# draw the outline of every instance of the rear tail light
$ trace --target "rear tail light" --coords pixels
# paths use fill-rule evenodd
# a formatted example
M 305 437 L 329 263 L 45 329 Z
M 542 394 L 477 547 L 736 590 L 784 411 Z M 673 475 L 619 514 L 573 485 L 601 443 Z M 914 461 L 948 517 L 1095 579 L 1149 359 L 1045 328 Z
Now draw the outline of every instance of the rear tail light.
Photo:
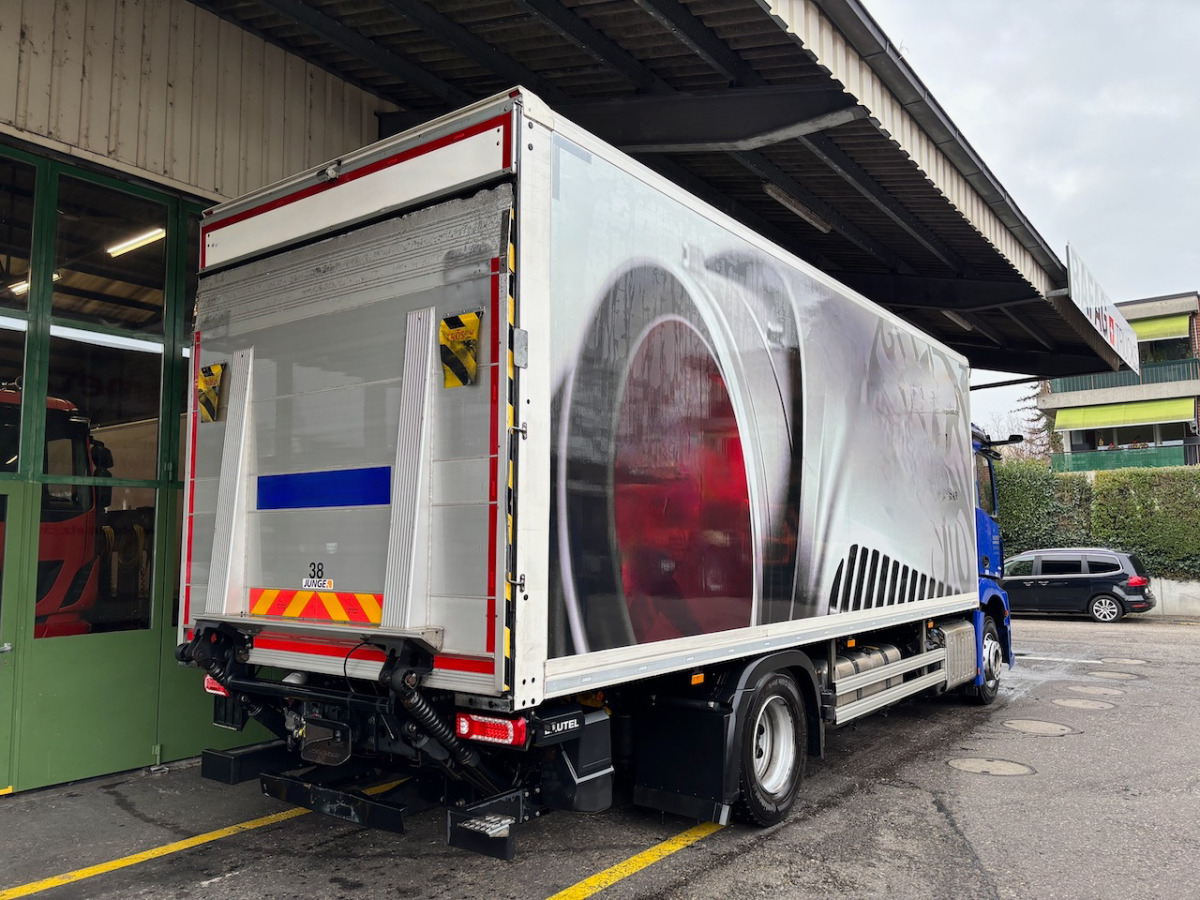
M 1149 583 L 1149 578 L 1144 576 L 1136 575 L 1130 577 L 1127 583 L 1129 587 L 1146 587 Z
M 527 734 L 527 721 L 523 718 L 512 719 L 458 712 L 456 716 L 456 734 L 461 738 L 496 744 L 515 746 L 524 746 Z
M 215 696 L 230 697 L 229 691 L 210 675 L 205 675 L 203 685 L 204 691 Z

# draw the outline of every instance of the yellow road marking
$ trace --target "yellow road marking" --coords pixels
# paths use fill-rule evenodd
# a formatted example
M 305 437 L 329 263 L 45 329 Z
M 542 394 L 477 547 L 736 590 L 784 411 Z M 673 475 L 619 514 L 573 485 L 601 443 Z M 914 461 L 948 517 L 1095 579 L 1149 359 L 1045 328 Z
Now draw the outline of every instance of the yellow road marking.
M 130 855 L 16 887 L 0 890 L 0 900 L 15 900 L 48 890 L 52 888 L 79 881 L 175 853 L 231 836 L 309 814 L 311 810 L 304 808 L 294 808 L 282 812 L 258 818 Z M 374 795 L 384 793 L 402 784 L 406 778 L 364 789 L 363 793 Z
M 584 880 L 552 896 L 547 900 L 585 900 L 607 887 L 649 866 L 725 827 L 714 823 L 702 823 L 676 836 Z M 5 900 L 1 894 L 0 900 Z
M 32 895 L 62 885 L 79 881 L 202 845 L 222 838 L 274 824 L 309 813 L 309 809 L 293 809 L 241 823 L 154 848 L 145 851 L 5 890 L 0 890 L 0 900 L 11 900 Z

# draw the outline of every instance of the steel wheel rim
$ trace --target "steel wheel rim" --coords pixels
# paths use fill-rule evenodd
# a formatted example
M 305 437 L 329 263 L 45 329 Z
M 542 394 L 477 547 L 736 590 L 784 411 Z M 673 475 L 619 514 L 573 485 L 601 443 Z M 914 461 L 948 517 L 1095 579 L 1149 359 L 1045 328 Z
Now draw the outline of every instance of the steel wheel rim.
M 1117 603 L 1110 598 L 1104 596 L 1093 601 L 1093 612 L 1097 619 L 1104 622 L 1109 622 L 1115 620 L 1118 614 Z
M 754 724 L 755 729 L 753 766 L 757 781 L 767 793 L 778 794 L 787 788 L 796 764 L 796 726 L 785 698 L 777 696 L 770 698 L 759 711 Z
M 985 684 L 990 688 L 998 682 L 1003 663 L 1002 647 L 994 634 L 986 633 L 983 640 L 983 663 Z

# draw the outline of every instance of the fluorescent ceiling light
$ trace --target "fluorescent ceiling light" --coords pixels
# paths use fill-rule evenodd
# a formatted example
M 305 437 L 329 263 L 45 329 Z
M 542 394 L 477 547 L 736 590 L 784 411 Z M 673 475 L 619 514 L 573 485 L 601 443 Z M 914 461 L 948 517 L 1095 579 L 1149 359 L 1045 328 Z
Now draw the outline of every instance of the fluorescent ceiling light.
M 30 286 L 30 282 L 27 278 L 26 280 L 8 285 L 7 288 L 13 295 L 20 296 L 28 292 Z M 56 281 L 60 280 L 61 276 L 58 272 L 52 274 L 52 281 Z
M 165 229 L 159 227 L 107 248 L 106 251 L 111 257 L 115 257 L 155 242 L 165 237 Z
M 28 324 L 25 320 L 7 316 L 0 316 L 0 330 L 16 331 L 23 332 L 27 331 Z
M 50 325 L 50 336 L 100 346 L 161 354 L 163 353 L 163 345 L 159 342 L 143 339 L 120 336 L 57 325 Z
M 942 310 L 942 314 L 948 319 L 966 331 L 970 332 L 974 330 L 974 325 L 962 316 L 950 310 Z
M 764 182 L 763 189 L 766 194 L 823 234 L 828 234 L 832 229 L 832 225 L 791 194 L 771 182 Z

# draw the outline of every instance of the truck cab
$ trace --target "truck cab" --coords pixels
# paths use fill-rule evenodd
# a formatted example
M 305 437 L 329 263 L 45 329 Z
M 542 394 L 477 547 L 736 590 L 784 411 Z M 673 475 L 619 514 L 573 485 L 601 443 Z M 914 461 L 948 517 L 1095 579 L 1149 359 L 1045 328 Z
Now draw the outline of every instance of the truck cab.
M 975 465 L 976 495 L 975 519 L 980 601 L 980 615 L 988 615 L 997 625 L 995 639 L 989 641 L 989 635 L 980 629 L 979 653 L 981 673 L 977 689 L 981 692 L 994 691 L 999 679 L 999 668 L 1006 662 L 1011 667 L 1013 661 L 1008 597 L 998 582 L 1002 575 L 1004 558 L 1001 531 L 998 519 L 998 501 L 994 464 L 1000 457 L 998 447 L 1022 442 L 1022 435 L 1011 435 L 1004 439 L 993 439 L 977 426 L 972 425 L 972 446 Z
M 42 487 L 34 634 L 37 638 L 82 634 L 90 632 L 89 613 L 96 606 L 101 562 L 96 542 L 103 508 L 108 505 L 111 489 L 77 484 L 45 483 Z M 50 396 L 46 402 L 46 428 L 42 471 L 51 476 L 82 477 L 107 474 L 112 463 L 111 454 L 101 442 L 93 439 L 89 421 L 71 401 Z M 21 388 L 10 385 L 0 388 L 0 471 L 13 472 L 17 470 L 21 408 Z

